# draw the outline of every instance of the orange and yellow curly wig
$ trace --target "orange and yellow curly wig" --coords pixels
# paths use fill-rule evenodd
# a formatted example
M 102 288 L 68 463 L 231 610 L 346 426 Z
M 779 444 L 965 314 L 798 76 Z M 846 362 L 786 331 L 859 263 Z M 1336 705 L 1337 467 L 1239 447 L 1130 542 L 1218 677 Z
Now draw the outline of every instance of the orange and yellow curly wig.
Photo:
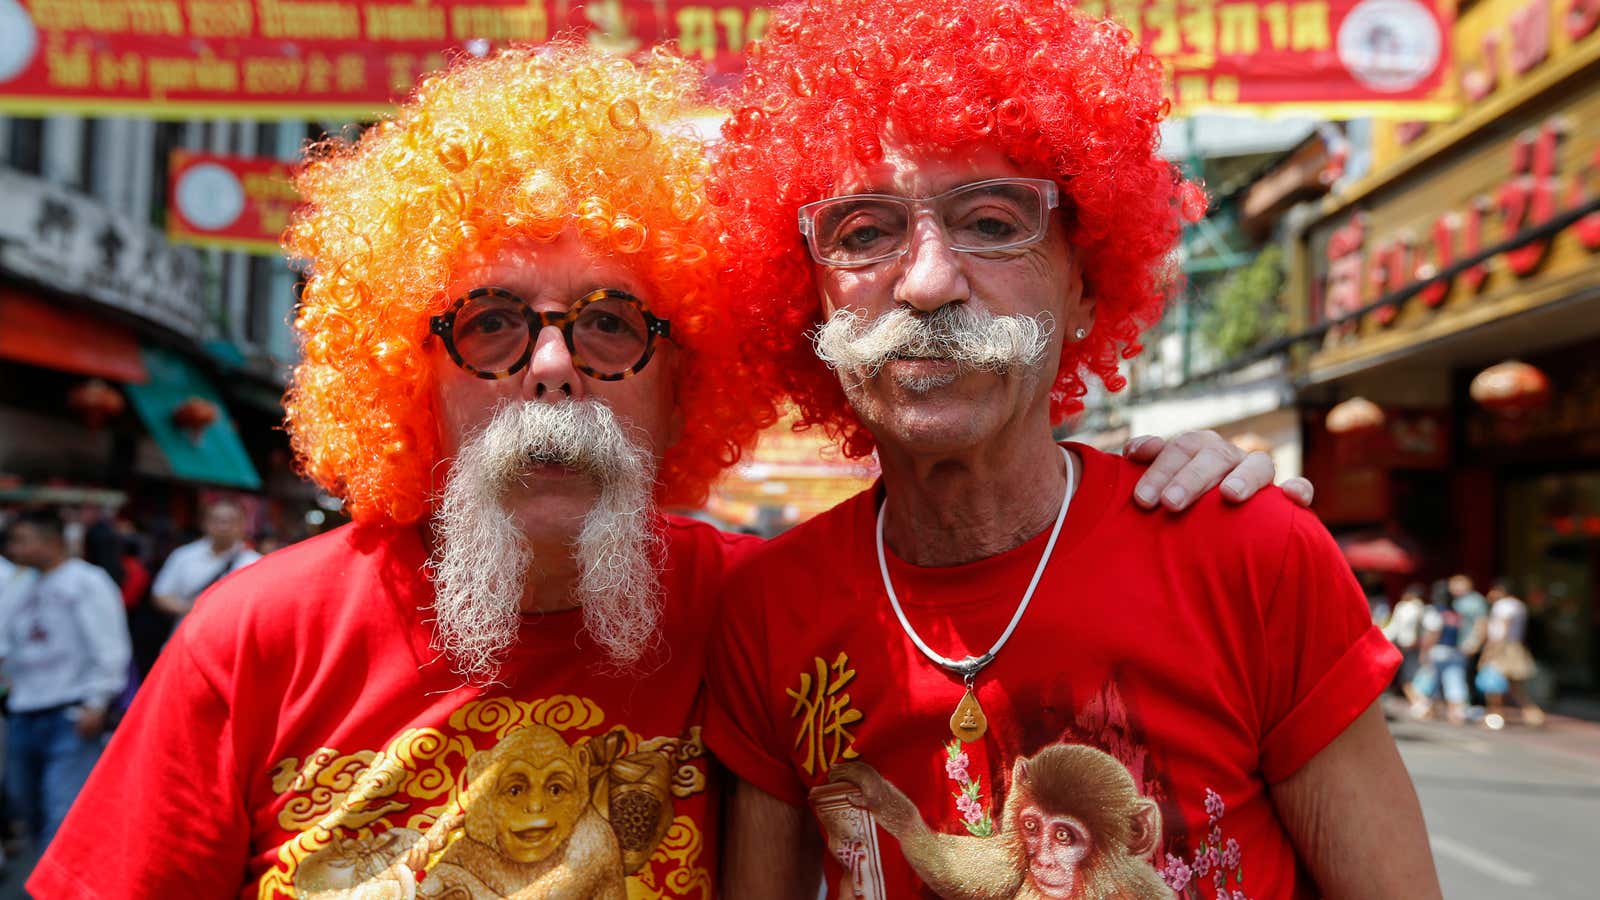
M 427 514 L 439 452 L 426 345 L 429 317 L 447 306 L 446 285 L 466 257 L 516 239 L 550 240 L 573 228 L 591 249 L 623 259 L 652 289 L 652 311 L 670 319 L 680 353 L 676 384 L 684 432 L 661 461 L 658 499 L 664 504 L 697 504 L 713 478 L 773 419 L 772 404 L 739 357 L 729 318 L 716 312 L 723 257 L 705 200 L 706 159 L 702 141 L 684 123 L 704 106 L 702 79 L 688 63 L 660 54 L 635 62 L 604 56 L 573 43 L 563 42 L 463 61 L 422 81 L 407 104 L 352 143 L 332 139 L 312 148 L 296 182 L 303 202 L 285 235 L 286 251 L 310 264 L 296 325 L 303 351 L 286 400 L 288 431 L 304 472 L 344 501 L 356 519 L 412 522 Z
M 1172 281 L 1168 257 L 1181 233 L 1180 213 L 1194 219 L 1204 208 L 1204 195 L 1157 155 L 1158 124 L 1167 112 L 1161 66 L 1116 23 L 1088 18 L 1065 0 L 988 0 L 953 4 L 938 0 L 876 0 L 867 4 L 808 0 L 775 13 L 766 40 L 754 46 L 713 166 L 710 197 L 730 226 L 725 230 L 744 341 L 767 377 L 781 384 L 799 409 L 799 425 L 824 425 L 853 457 L 870 453 L 874 441 L 851 412 L 836 376 L 818 361 L 806 336 L 822 319 L 810 258 L 795 225 L 798 206 L 839 193 L 841 175 L 882 159 L 887 134 L 910 151 L 995 146 L 1026 172 L 1057 181 L 1064 195 L 1062 222 L 1084 270 L 1086 295 L 1095 301 L 1095 325 L 1086 341 L 1066 343 L 1050 402 L 1055 422 L 1081 408 L 1086 369 L 1115 391 L 1125 385 L 1117 361 L 1139 352 L 1138 335 L 1158 318 Z

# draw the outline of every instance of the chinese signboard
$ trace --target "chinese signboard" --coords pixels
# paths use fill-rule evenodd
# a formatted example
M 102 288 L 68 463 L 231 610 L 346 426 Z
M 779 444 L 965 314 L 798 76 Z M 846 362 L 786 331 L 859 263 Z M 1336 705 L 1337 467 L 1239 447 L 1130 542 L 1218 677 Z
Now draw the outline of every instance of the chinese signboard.
M 1474 111 L 1516 93 L 1540 79 L 1548 79 L 1550 70 L 1570 63 L 1580 55 L 1573 52 L 1592 41 L 1600 26 L 1600 0 L 1480 0 L 1461 14 L 1454 31 L 1455 94 Z M 1379 124 L 1374 133 L 1373 164 L 1377 169 L 1412 152 L 1424 136 L 1443 127 L 1443 123 L 1403 122 Z
M 296 201 L 292 180 L 292 164 L 268 158 L 247 158 L 176 151 L 172 155 L 169 171 L 167 232 L 170 241 L 234 249 L 275 256 L 279 251 L 279 238 L 286 226 Z
M 183 336 L 199 341 L 207 321 L 201 296 L 202 276 L 196 252 L 171 246 L 156 229 L 127 218 L 76 192 L 0 167 L 0 197 L 6 198 L 5 215 L 0 216 L 0 269 L 61 292 L 83 296 L 163 326 Z
M 67 110 L 133 112 L 162 117 L 370 117 L 404 94 L 422 73 L 440 68 L 451 54 L 483 54 L 510 41 L 539 42 L 565 31 L 582 32 L 594 45 L 625 54 L 668 42 L 724 79 L 737 73 L 746 45 L 764 35 L 768 19 L 766 6 L 743 0 L 704 4 L 674 0 L 178 0 L 0 0 L 0 110 L 39 113 Z M 1400 114 L 1420 119 L 1448 113 L 1451 0 L 1084 0 L 1086 12 L 1116 17 L 1172 69 L 1177 109 L 1298 106 L 1335 114 Z
M 1579 216 L 1600 194 L 1600 92 L 1586 89 L 1581 78 L 1561 90 L 1547 93 L 1496 120 L 1495 128 L 1428 160 L 1428 165 L 1382 187 L 1312 229 L 1307 243 L 1311 272 L 1309 322 L 1336 320 L 1503 242 L 1511 241 L 1563 214 L 1578 218 L 1567 228 L 1502 252 L 1446 281 L 1432 283 L 1399 307 L 1386 307 L 1334 328 L 1310 363 L 1314 372 L 1326 372 L 1505 316 L 1559 301 L 1600 283 L 1600 212 Z

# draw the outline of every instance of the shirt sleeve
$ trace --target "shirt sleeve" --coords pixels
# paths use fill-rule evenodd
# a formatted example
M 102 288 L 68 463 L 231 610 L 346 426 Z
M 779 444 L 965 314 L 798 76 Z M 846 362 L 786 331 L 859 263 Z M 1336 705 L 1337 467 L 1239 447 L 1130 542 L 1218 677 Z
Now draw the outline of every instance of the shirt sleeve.
M 126 688 L 131 656 L 131 643 L 119 588 L 109 575 L 96 566 L 85 570 L 84 583 L 73 609 L 80 630 L 89 646 L 90 671 L 86 677 L 82 693 L 86 702 L 101 708 L 107 708 Z
M 1261 769 L 1268 783 L 1277 783 L 1291 776 L 1349 726 L 1386 688 L 1400 663 L 1400 654 L 1371 621 L 1364 595 L 1332 537 L 1311 513 L 1297 509 L 1291 518 L 1290 532 L 1278 583 L 1264 611 L 1267 644 L 1261 756 Z
M 153 595 L 170 596 L 178 595 L 180 575 L 185 547 L 179 547 L 172 552 L 162 566 L 155 578 L 151 590 Z
M 235 762 L 232 713 L 223 695 L 197 665 L 183 629 L 167 646 L 53 841 L 35 868 L 26 886 L 32 896 L 43 898 L 116 898 L 237 897 L 245 881 L 250 832 Z
M 707 690 L 709 698 L 705 730 L 707 746 L 732 773 L 790 805 L 803 806 L 807 795 L 804 786 L 787 760 L 788 743 L 774 726 L 774 715 L 768 704 L 771 685 L 768 646 L 762 593 L 742 587 L 743 578 L 731 577 L 720 598 L 718 620 L 711 639 L 707 667 Z

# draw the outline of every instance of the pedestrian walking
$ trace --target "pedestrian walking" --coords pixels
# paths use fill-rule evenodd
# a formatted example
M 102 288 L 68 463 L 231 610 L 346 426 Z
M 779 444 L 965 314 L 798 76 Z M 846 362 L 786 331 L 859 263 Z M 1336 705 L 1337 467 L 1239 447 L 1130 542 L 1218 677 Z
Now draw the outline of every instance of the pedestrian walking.
M 230 501 L 219 501 L 210 505 L 205 512 L 204 537 L 175 549 L 156 577 L 152 589 L 152 600 L 156 608 L 180 620 L 190 611 L 199 595 L 224 576 L 259 559 L 261 555 L 244 543 L 245 530 L 244 513 L 240 506 Z
M 1417 672 L 1419 664 L 1419 644 L 1422 619 L 1427 607 L 1424 597 L 1426 588 L 1418 582 L 1407 587 L 1383 627 L 1384 634 L 1402 654 L 1402 663 L 1396 683 L 1413 703 L 1417 701 L 1411 683 Z
M 119 589 L 104 569 L 67 555 L 63 522 L 54 511 L 28 512 L 10 528 L 7 554 L 15 564 L 30 570 L 0 587 L 0 670 L 9 682 L 6 785 L 11 810 L 24 820 L 37 849 L 48 844 L 99 757 L 113 704 L 125 687 L 131 650 Z
M 1524 643 L 1528 617 L 1527 605 L 1501 582 L 1492 587 L 1487 598 L 1491 605 L 1486 620 L 1486 637 L 1475 685 L 1485 695 L 1487 707 L 1484 724 L 1492 730 L 1501 730 L 1505 724 L 1505 699 L 1508 693 L 1517 705 L 1523 723 L 1537 727 L 1544 722 L 1544 712 L 1528 695 L 1525 684 L 1536 674 L 1536 662 Z
M 1469 697 L 1465 657 L 1461 649 L 1463 637 L 1462 617 L 1452 604 L 1452 597 L 1446 585 L 1442 581 L 1434 586 L 1431 606 L 1423 613 L 1419 648 L 1422 663 L 1413 682 L 1416 697 L 1411 710 L 1417 718 L 1432 718 L 1437 695 L 1442 692 L 1446 705 L 1448 720 L 1454 724 L 1464 724 Z

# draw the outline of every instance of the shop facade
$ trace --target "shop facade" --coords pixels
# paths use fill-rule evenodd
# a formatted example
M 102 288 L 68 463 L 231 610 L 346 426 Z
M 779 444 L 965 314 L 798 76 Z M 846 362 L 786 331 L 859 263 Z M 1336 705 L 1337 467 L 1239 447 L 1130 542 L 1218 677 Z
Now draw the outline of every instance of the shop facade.
M 1465 572 L 1482 586 L 1504 577 L 1531 607 L 1531 647 L 1562 691 L 1600 692 L 1600 205 L 1600 8 L 1583 0 L 1485 0 L 1462 10 L 1455 40 L 1466 111 L 1455 121 L 1432 126 L 1392 125 L 1377 130 L 1374 175 L 1325 207 L 1298 239 L 1294 282 L 1301 327 L 1321 330 L 1320 341 L 1296 360 L 1307 474 L 1318 484 L 1318 513 L 1346 540 L 1386 538 L 1402 549 L 1413 572 L 1390 572 L 1391 585 Z

